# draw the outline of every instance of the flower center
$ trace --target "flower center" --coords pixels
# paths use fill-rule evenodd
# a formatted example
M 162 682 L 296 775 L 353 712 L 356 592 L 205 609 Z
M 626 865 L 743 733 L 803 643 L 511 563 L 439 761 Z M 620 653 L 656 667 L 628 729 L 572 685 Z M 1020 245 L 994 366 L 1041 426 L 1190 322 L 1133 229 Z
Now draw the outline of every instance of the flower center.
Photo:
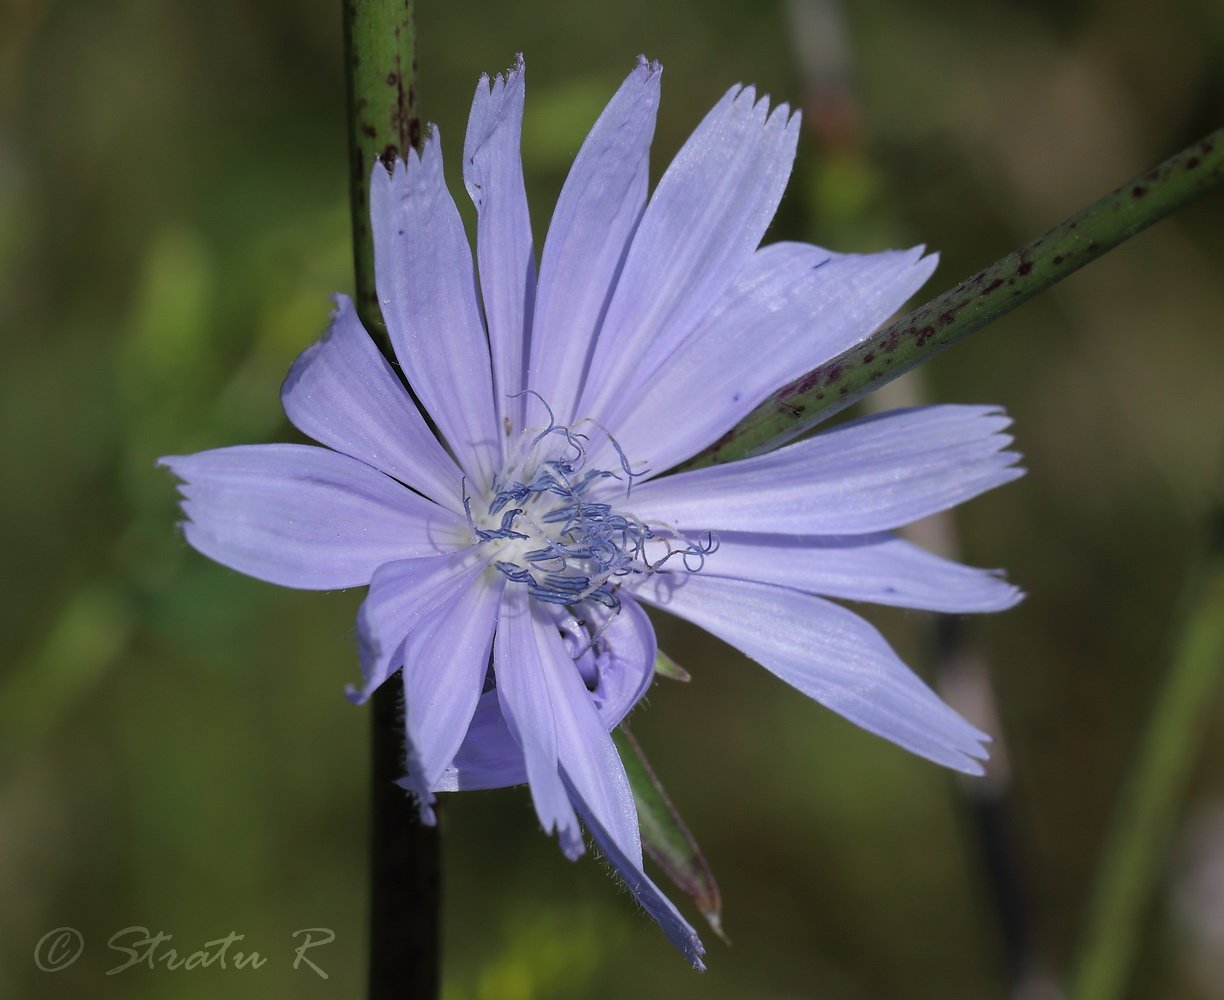
M 693 542 L 665 525 L 647 524 L 615 503 L 623 483 L 623 498 L 628 501 L 635 475 L 618 445 L 611 443 L 620 459 L 620 470 L 586 469 L 588 437 L 552 422 L 544 431 L 524 433 L 520 454 L 495 479 L 484 512 L 473 512 L 472 498 L 464 497 L 469 524 L 479 543 L 496 548 L 491 564 L 511 582 L 526 586 L 531 596 L 552 605 L 573 606 L 590 601 L 615 611 L 621 606 L 616 593 L 626 578 L 657 573 L 678 557 L 685 572 L 697 572 L 717 544 L 711 535 L 705 542 Z

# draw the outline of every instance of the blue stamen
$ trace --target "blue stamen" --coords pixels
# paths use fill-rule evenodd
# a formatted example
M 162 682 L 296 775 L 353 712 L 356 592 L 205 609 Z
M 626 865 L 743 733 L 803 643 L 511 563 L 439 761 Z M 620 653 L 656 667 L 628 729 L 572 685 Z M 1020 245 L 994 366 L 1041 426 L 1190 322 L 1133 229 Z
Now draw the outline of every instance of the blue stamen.
M 619 611 L 618 578 L 666 572 L 665 565 L 678 556 L 686 572 L 698 572 L 718 545 L 712 533 L 696 543 L 668 528 L 653 528 L 633 516 L 617 512 L 610 503 L 585 499 L 594 484 L 608 478 L 627 481 L 626 497 L 635 481 L 646 473 L 634 473 L 624 452 L 612 436 L 604 432 L 618 457 L 621 473 L 604 469 L 585 469 L 589 437 L 557 424 L 552 409 L 533 389 L 515 395 L 535 395 L 548 414 L 548 426 L 531 438 L 517 472 L 526 482 L 512 477 L 515 472 L 495 480 L 487 515 L 501 518 L 498 528 L 477 528 L 466 492 L 462 497 L 469 526 L 479 542 L 529 541 L 537 544 L 531 549 L 516 548 L 514 559 L 497 560 L 493 564 L 509 581 L 527 586 L 529 595 L 543 602 L 572 608 L 588 602 Z M 532 452 L 552 435 L 559 435 L 565 443 L 555 448 L 573 451 L 530 463 Z M 651 561 L 646 553 L 655 546 L 666 550 L 662 556 Z
M 513 563 L 499 560 L 494 562 L 494 566 L 510 580 L 517 583 L 524 583 L 530 586 L 534 586 L 534 580 L 529 571 L 522 568 Z

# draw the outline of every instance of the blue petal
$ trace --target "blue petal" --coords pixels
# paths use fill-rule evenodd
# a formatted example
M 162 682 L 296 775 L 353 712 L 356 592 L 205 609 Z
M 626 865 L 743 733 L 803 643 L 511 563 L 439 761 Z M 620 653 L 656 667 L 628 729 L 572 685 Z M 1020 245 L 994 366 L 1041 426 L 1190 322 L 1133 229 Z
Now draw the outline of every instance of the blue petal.
M 532 338 L 529 385 L 553 406 L 559 420 L 570 422 L 592 347 L 623 265 L 626 249 L 641 217 L 647 194 L 649 157 L 659 99 L 661 66 L 641 60 L 603 111 L 580 148 L 559 197 L 543 248 Z
M 587 688 L 560 638 L 555 622 L 537 619 L 539 645 L 550 652 L 546 662 L 557 735 L 558 758 L 572 801 L 598 819 L 609 841 L 614 843 L 619 853 L 640 869 L 642 862 L 640 837 L 633 794 L 616 748 Z
M 947 706 L 901 661 L 875 629 L 852 612 L 817 597 L 784 588 L 697 574 L 682 576 L 658 574 L 636 589 L 638 598 L 700 626 L 736 648 L 797 689 L 865 729 L 937 763 L 970 774 L 982 774 L 981 761 L 989 755 L 981 744 L 990 739 Z
M 640 383 L 650 391 L 627 393 L 602 420 L 637 467 L 658 475 L 717 440 L 784 383 L 820 365 L 867 337 L 921 286 L 936 266 L 935 256 L 922 257 L 920 248 L 866 255 L 841 255 L 811 245 L 782 243 L 760 249 L 689 337 L 654 369 L 639 370 Z M 609 458 L 596 455 L 595 464 L 607 464 Z
M 706 950 L 695 930 L 683 917 L 671 901 L 642 870 L 640 859 L 636 862 L 622 851 L 613 837 L 583 799 L 571 788 L 574 805 L 587 828 L 611 864 L 616 874 L 636 900 L 661 927 L 670 942 L 688 958 L 697 971 L 706 971 L 701 957 Z
M 1023 598 L 1023 592 L 1003 579 L 1000 572 L 975 569 L 927 552 L 889 532 L 839 537 L 779 535 L 719 532 L 717 550 L 705 560 L 701 575 L 750 580 L 842 599 L 952 613 L 1000 611 L 1013 606 Z
M 461 489 L 462 473 L 431 432 L 403 386 L 363 328 L 350 299 L 338 294 L 330 328 L 321 340 L 304 351 L 295 362 L 282 386 L 281 399 L 286 414 L 294 425 L 315 440 L 391 475 L 453 511 L 462 514 Z
M 481 695 L 468 730 L 451 766 L 440 777 L 434 787 L 435 792 L 451 792 L 498 788 L 527 783 L 528 779 L 523 751 L 510 732 L 501 709 L 497 689 L 490 689 Z
M 277 444 L 223 448 L 186 456 L 168 456 L 158 461 L 182 480 L 184 534 L 193 547 L 218 562 L 258 579 L 300 589 L 330 590 L 368 584 L 380 565 L 400 559 L 436 554 L 454 546 L 454 539 L 468 531 L 462 518 L 422 498 L 361 461 L 321 448 L 303 445 Z
M 410 633 L 404 643 L 402 679 L 404 694 L 408 786 L 417 794 L 424 821 L 433 824 L 433 786 L 454 757 L 470 725 L 487 671 L 502 588 L 501 579 L 489 582 L 478 579 L 438 607 Z
M 523 177 L 520 142 L 524 97 L 524 64 L 520 55 L 513 70 L 491 81 L 483 76 L 476 88 L 466 133 L 463 167 L 465 185 L 477 211 L 477 254 L 481 287 L 491 349 L 495 404 L 500 418 L 509 418 L 513 434 L 522 430 L 523 390 L 526 386 L 527 353 L 536 278 L 531 229 Z
M 591 614 L 598 627 L 603 629 L 601 641 L 608 651 L 608 658 L 601 666 L 599 685 L 592 696 L 605 730 L 612 731 L 644 695 L 652 680 L 656 645 L 653 628 L 642 608 L 626 594 L 622 594 L 620 612 L 610 617 L 606 609 L 592 609 Z M 463 743 L 452 764 L 433 787 L 436 792 L 496 788 L 527 782 L 522 750 L 510 733 L 502 714 L 496 690 L 489 690 L 482 695 Z
M 475 559 L 470 548 L 450 551 L 436 556 L 392 562 L 380 568 L 372 579 L 369 591 L 358 612 L 359 649 L 363 680 L 361 690 L 349 690 L 350 699 L 358 703 L 363 702 L 396 670 L 404 663 L 404 644 L 410 633 L 425 621 L 432 612 L 453 602 L 466 590 L 472 587 L 485 564 Z
M 705 117 L 665 171 L 635 233 L 595 347 L 577 415 L 601 421 L 624 394 L 641 392 L 641 378 L 678 347 L 752 257 L 774 214 L 790 175 L 800 123 L 785 104 L 770 112 L 767 98 L 758 99 L 754 88 L 733 87 Z
M 646 520 L 657 520 L 682 530 L 784 533 L 799 535 L 842 535 L 877 532 L 903 525 L 948 508 L 1022 475 L 1014 465 L 1019 455 L 1004 450 L 1013 440 L 1002 432 L 1011 422 L 997 407 L 941 405 L 892 412 L 844 424 L 813 437 L 760 456 L 653 480 L 634 489 L 634 513 Z
M 582 854 L 584 849 L 577 820 L 560 776 L 558 723 L 553 686 L 556 672 L 553 662 L 557 652 L 549 640 L 549 631 L 558 648 L 562 641 L 549 621 L 549 630 L 542 629 L 533 617 L 534 605 L 522 587 L 510 587 L 503 597 L 495 641 L 495 670 L 499 703 L 510 731 L 522 749 L 532 798 L 538 817 L 546 833 L 557 832 L 564 854 L 572 860 Z M 578 678 L 572 663 L 566 656 L 566 667 Z
M 391 177 L 380 163 L 374 166 L 370 184 L 371 220 L 374 240 L 376 283 L 381 309 L 397 357 L 415 393 L 451 447 L 458 462 L 479 488 L 487 487 L 501 462 L 500 435 L 494 403 L 488 343 L 477 299 L 472 256 L 458 211 L 444 181 L 439 134 L 435 131 L 425 141 L 422 153 L 408 150 L 408 162 L 397 161 Z

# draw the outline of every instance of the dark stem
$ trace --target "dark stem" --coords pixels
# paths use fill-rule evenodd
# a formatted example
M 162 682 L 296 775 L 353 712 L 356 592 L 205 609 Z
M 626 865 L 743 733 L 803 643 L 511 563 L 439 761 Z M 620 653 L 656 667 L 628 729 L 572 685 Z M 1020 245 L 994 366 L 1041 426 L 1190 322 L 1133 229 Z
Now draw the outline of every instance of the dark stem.
M 403 708 L 398 674 L 382 685 L 372 697 L 371 753 L 372 757 L 369 1000 L 427 1000 L 438 996 L 440 984 L 440 828 L 422 825 L 412 797 L 394 782 L 404 774 Z
M 991 766 L 987 775 L 956 783 L 967 808 L 967 817 L 978 851 L 984 892 L 997 924 L 1011 997 L 1037 995 L 1045 964 L 1038 950 L 1037 915 L 1031 902 L 1024 861 L 1012 819 L 1012 786 L 1006 744 L 997 724 L 991 727 L 995 740 L 991 748 Z M 969 638 L 964 617 L 941 614 L 931 616 L 930 639 L 935 650 L 937 690 L 955 707 L 969 700 L 976 702 L 978 723 L 994 715 L 994 699 L 988 666 Z
M 440 841 L 438 828 L 421 825 L 413 799 L 395 783 L 405 771 L 403 706 L 398 676 L 389 679 L 372 697 L 371 770 L 369 1000 L 429 1000 L 440 994 Z M 391 353 L 377 300 L 368 195 L 369 176 L 378 161 L 388 168 L 420 139 L 420 127 L 416 109 L 415 35 L 412 0 L 344 0 L 343 11 L 349 126 L 350 180 L 356 308 L 363 323 L 387 354 Z
M 1224 181 L 1224 129 L 1219 129 L 1040 236 L 871 336 L 860 344 L 778 390 L 713 445 L 683 465 L 680 470 L 727 462 L 763 451 L 803 432 L 1018 306 L 1162 218 Z

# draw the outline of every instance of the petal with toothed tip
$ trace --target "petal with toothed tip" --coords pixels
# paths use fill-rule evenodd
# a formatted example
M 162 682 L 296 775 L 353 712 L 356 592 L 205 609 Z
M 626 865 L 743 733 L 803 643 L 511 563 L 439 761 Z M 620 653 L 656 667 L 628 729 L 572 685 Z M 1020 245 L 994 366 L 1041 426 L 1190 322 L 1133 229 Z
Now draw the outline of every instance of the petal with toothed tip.
M 847 423 L 772 452 L 726 464 L 679 473 L 634 487 L 634 512 L 646 521 L 657 521 L 685 531 L 736 531 L 818 535 L 859 534 L 891 529 L 953 506 L 1022 475 L 1016 453 L 1005 450 L 1013 439 L 1002 432 L 1012 422 L 997 407 L 940 405 L 891 412 Z
M 595 346 L 576 415 L 600 422 L 625 393 L 638 394 L 655 369 L 683 342 L 754 254 L 778 206 L 793 164 L 800 123 L 785 104 L 770 112 L 767 98 L 758 99 L 754 88 L 733 87 L 705 117 L 665 171 L 635 233 Z

